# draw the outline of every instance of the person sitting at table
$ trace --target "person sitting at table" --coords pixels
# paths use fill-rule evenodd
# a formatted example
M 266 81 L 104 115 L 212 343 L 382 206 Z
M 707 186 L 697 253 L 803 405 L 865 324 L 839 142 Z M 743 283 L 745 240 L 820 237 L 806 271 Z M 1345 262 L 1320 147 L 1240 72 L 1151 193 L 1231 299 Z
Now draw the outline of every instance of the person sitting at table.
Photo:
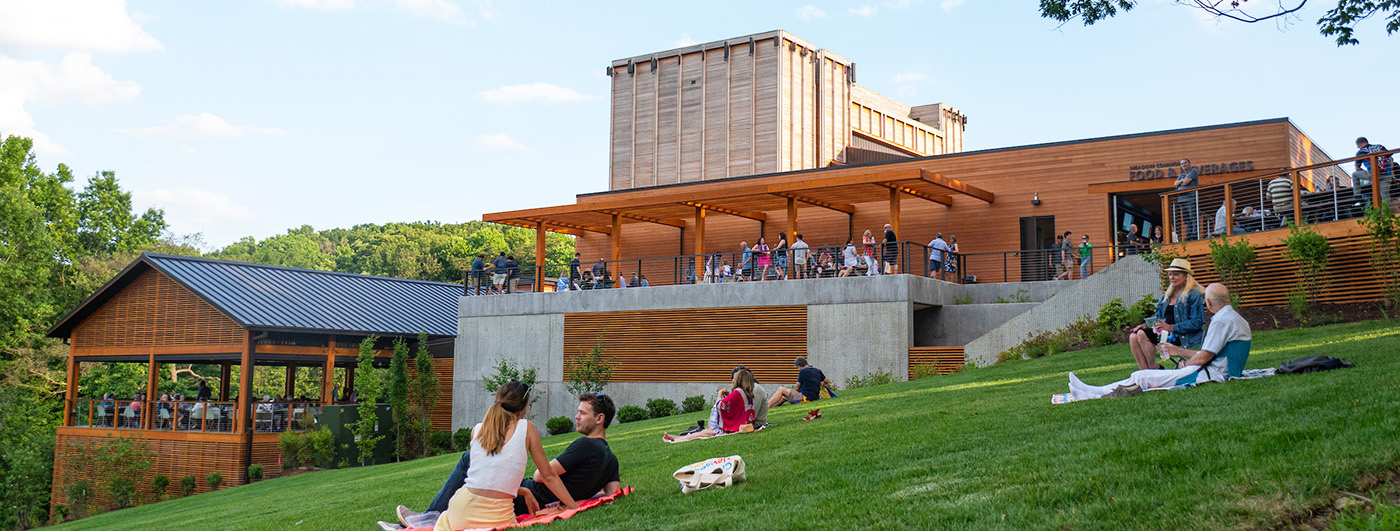
M 1293 202 L 1293 185 L 1291 179 L 1286 175 L 1282 175 L 1268 182 L 1267 189 L 1271 202 L 1273 212 L 1282 218 L 1284 226 L 1293 216 L 1294 209 Z
M 157 419 L 159 424 L 163 426 L 173 417 L 173 404 L 170 403 L 171 397 L 168 393 L 162 393 L 157 404 Z
M 98 403 L 98 416 L 104 419 L 101 423 L 110 425 L 110 422 L 114 415 L 115 411 L 115 406 L 114 395 L 111 393 L 104 393 L 102 397 L 102 401 Z
M 1227 205 L 1223 202 L 1221 206 L 1217 211 L 1215 216 L 1214 231 L 1214 235 L 1219 236 L 1225 235 L 1227 231 L 1228 220 Z M 1239 224 L 1235 222 L 1234 227 L 1234 233 L 1239 233 L 1243 231 Z M 1228 203 L 1228 207 L 1231 211 L 1238 203 L 1232 199 Z

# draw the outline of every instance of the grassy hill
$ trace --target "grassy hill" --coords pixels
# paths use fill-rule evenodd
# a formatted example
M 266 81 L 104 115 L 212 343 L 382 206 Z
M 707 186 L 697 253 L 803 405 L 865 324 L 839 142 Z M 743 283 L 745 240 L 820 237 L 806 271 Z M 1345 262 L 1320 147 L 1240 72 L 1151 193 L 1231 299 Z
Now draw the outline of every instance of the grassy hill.
M 823 419 L 799 421 L 808 408 L 786 406 L 771 411 L 774 427 L 755 434 L 673 444 L 660 442 L 661 430 L 676 431 L 702 417 L 694 414 L 616 426 L 608 437 L 623 466 L 623 480 L 639 490 L 616 503 L 549 526 L 553 529 L 717 528 L 722 527 L 810 528 L 1195 529 L 1263 528 L 1330 503 L 1340 490 L 1366 489 L 1373 477 L 1400 469 L 1400 377 L 1400 323 L 1377 321 L 1256 334 L 1249 368 L 1267 367 L 1308 354 L 1340 356 L 1359 364 L 1355 369 L 1208 385 L 1192 390 L 1153 392 L 1139 397 L 1050 405 L 1050 394 L 1066 391 L 1067 370 L 1095 385 L 1123 378 L 1134 367 L 1125 346 L 1106 347 L 909 382 L 850 391 L 822 405 Z M 65 525 L 65 529 L 369 529 L 375 520 L 391 520 L 395 504 L 424 508 L 459 457 L 450 455 L 398 464 L 311 473 L 101 515 Z M 735 454 L 747 460 L 749 481 L 731 488 L 682 495 L 670 474 L 678 467 L 707 458 Z M 557 456 L 574 435 L 545 438 L 546 453 Z

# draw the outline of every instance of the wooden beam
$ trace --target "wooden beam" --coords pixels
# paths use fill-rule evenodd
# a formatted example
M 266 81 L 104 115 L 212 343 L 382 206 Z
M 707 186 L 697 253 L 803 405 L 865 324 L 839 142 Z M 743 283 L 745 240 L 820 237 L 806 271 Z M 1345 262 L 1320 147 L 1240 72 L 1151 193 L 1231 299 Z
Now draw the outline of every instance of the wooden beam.
M 693 201 L 683 201 L 679 204 L 696 207 L 725 214 L 746 218 L 758 221 L 767 221 L 767 215 L 761 212 L 742 212 L 701 202 Z
M 614 262 L 620 261 L 621 257 L 621 241 L 622 237 L 621 230 L 622 229 L 621 216 L 615 213 L 612 217 L 612 224 L 610 234 L 610 260 Z
M 900 205 L 901 191 L 895 188 L 890 188 L 889 219 L 889 224 L 896 235 L 901 234 L 900 229 Z
M 155 401 L 158 397 L 158 364 L 155 359 L 155 355 L 153 353 L 149 355 L 148 368 L 147 390 L 145 394 L 146 400 Z M 141 427 L 144 429 L 150 429 L 155 416 L 151 408 L 143 404 L 141 414 Z
M 65 398 L 66 404 L 64 408 L 63 425 L 68 426 L 73 424 L 72 413 L 76 404 L 72 401 L 76 400 L 79 382 L 80 363 L 76 361 L 74 357 L 69 355 L 67 365 L 67 376 L 65 384 Z
M 795 240 L 795 235 L 798 233 L 796 200 L 793 198 L 787 198 L 787 233 L 790 241 Z
M 777 196 L 796 200 L 803 203 L 849 214 L 855 214 L 855 209 L 854 205 L 842 203 L 824 201 L 796 194 L 785 192 L 779 192 L 772 194 Z
M 684 220 L 658 218 L 634 214 L 613 210 L 598 211 L 610 215 L 617 215 L 623 218 L 633 220 L 654 223 L 679 228 L 685 228 L 686 224 Z
M 705 223 L 705 209 L 701 207 L 695 207 L 695 224 L 696 228 L 695 243 L 695 255 L 705 255 L 705 236 L 706 232 Z
M 296 364 L 294 363 L 289 363 L 286 368 L 286 373 L 284 385 L 284 391 L 283 398 L 288 398 L 294 396 Z
M 952 207 L 952 196 L 941 196 L 928 194 L 914 189 L 886 182 L 874 184 L 888 188 L 892 190 L 905 193 L 929 201 Z
M 321 394 L 321 399 L 323 404 L 332 404 L 334 401 L 334 362 L 336 351 L 336 335 L 328 335 L 328 345 L 326 357 L 323 363 L 323 368 Z
M 231 379 L 231 362 L 225 360 L 221 365 L 220 393 L 218 399 L 220 401 L 228 401 L 229 395 L 229 390 Z
M 607 227 L 601 227 L 584 225 L 552 220 L 547 220 L 540 218 L 523 218 L 524 224 L 516 225 L 525 228 L 535 228 L 537 224 L 542 222 L 546 224 L 546 231 L 567 233 L 559 228 L 574 230 L 574 234 L 581 235 L 581 231 L 585 231 L 604 234 L 608 234 L 611 230 Z
M 239 395 L 238 400 L 238 409 L 235 415 L 236 422 L 235 433 L 245 433 L 248 429 L 248 423 L 247 418 L 252 390 L 253 370 L 253 356 L 255 348 L 254 333 L 249 330 L 245 330 L 244 343 L 241 357 Z
M 989 191 L 952 179 L 944 177 L 942 175 L 926 170 L 920 170 L 921 173 L 920 178 L 927 182 L 983 201 L 987 203 L 993 203 L 996 195 Z
M 535 271 L 535 279 L 534 293 L 542 293 L 544 290 L 544 264 L 546 257 L 546 225 L 542 222 L 538 222 L 536 228 Z

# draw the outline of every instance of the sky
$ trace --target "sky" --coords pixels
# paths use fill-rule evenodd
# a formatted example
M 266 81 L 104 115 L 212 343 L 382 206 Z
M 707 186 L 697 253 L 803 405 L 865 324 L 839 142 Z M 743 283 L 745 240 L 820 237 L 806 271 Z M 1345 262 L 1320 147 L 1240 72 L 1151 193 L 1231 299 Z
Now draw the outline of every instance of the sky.
M 576 195 L 607 189 L 609 86 L 605 71 L 610 61 L 780 28 L 857 63 L 857 82 L 910 105 L 949 103 L 969 116 L 963 148 L 975 150 L 1282 117 L 1289 117 L 1335 159 L 1352 155 L 1356 136 L 1400 146 L 1400 120 L 1389 97 L 1400 84 L 1400 35 L 1387 37 L 1378 19 L 1358 24 L 1359 46 L 1340 47 L 1316 30 L 1327 3 L 1313 3 L 1287 24 L 1220 21 L 1168 0 L 1144 0 L 1132 11 L 1088 27 L 1040 18 L 1035 2 L 968 0 L 818 2 L 492 2 L 484 0 L 254 0 L 227 2 L 80 0 L 0 0 L 0 134 L 33 137 L 38 162 L 46 172 L 67 163 L 83 183 L 98 171 L 113 170 L 138 208 L 161 207 L 174 235 L 202 234 L 206 249 L 223 247 L 244 237 L 265 238 L 304 225 L 325 229 L 368 223 L 479 220 L 483 213 L 573 203 Z

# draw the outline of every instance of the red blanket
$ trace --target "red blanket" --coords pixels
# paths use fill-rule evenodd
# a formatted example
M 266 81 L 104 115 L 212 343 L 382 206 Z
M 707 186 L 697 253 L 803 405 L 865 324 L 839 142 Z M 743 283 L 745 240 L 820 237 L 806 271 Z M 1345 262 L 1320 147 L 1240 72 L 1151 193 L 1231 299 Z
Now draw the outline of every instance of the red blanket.
M 528 526 L 538 524 L 545 524 L 557 519 L 567 519 L 582 511 L 611 502 L 618 498 L 632 493 L 635 489 L 630 486 L 624 486 L 612 495 L 597 498 L 593 498 L 581 501 L 578 509 L 566 509 L 558 513 L 535 515 L 518 515 L 516 525 L 492 528 L 492 531 Z M 432 531 L 432 527 L 411 528 L 411 531 Z

